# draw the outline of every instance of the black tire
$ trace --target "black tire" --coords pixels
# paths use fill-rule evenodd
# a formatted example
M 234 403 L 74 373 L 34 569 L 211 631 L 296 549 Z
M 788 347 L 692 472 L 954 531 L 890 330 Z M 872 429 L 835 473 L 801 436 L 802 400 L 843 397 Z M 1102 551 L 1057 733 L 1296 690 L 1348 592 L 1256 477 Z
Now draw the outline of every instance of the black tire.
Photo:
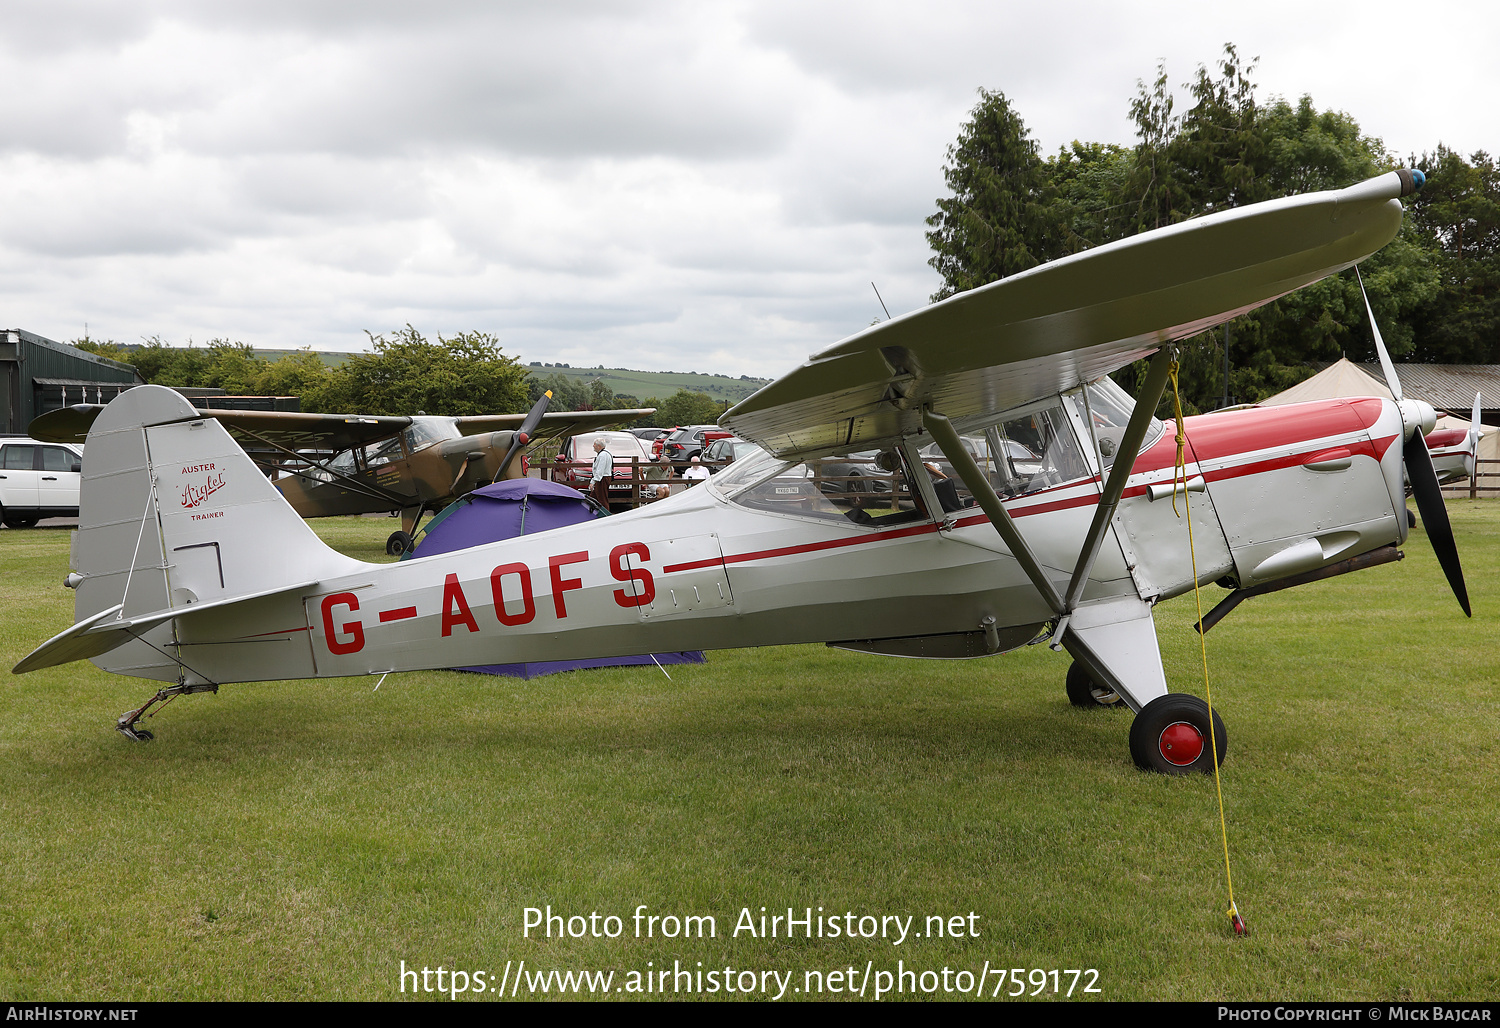
M 1066 692 L 1071 703 L 1079 708 L 1100 709 L 1121 709 L 1126 707 L 1123 698 L 1117 694 L 1095 684 L 1086 668 L 1075 660 L 1069 667 L 1066 677 Z
M 1139 768 L 1170 775 L 1184 775 L 1196 772 L 1212 773 L 1214 749 L 1221 765 L 1227 750 L 1227 736 L 1217 710 L 1213 714 L 1213 746 L 1209 734 L 1209 709 L 1206 702 L 1194 696 L 1183 694 L 1168 694 L 1151 701 L 1137 715 L 1132 724 L 1129 735 L 1131 755 Z
M 20 529 L 28 529 L 33 527 L 39 522 L 39 517 L 34 515 L 23 515 L 9 514 L 4 517 L 4 522 L 8 527 Z
M 410 535 L 403 531 L 398 531 L 388 536 L 386 551 L 388 555 L 399 557 L 411 551 L 413 547 L 413 541 Z

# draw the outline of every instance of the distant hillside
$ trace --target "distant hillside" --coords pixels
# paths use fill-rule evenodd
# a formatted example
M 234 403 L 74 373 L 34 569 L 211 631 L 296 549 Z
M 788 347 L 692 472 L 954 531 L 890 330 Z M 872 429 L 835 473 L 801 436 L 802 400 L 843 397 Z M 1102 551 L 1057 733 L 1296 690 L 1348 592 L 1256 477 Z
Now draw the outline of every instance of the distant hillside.
M 338 367 L 352 354 L 342 351 L 313 351 L 323 362 L 327 367 Z M 289 355 L 301 352 L 293 349 L 271 349 L 256 347 L 254 352 L 256 356 L 272 362 Z
M 652 397 L 663 400 L 674 394 L 679 389 L 705 393 L 717 401 L 739 402 L 772 380 L 743 376 L 738 378 L 717 374 L 689 372 L 652 372 L 613 368 L 587 368 L 531 362 L 527 368 L 531 375 L 540 378 L 560 374 L 579 380 L 586 385 L 600 378 L 614 393 L 637 397 L 641 401 Z M 353 354 L 342 351 L 314 351 L 327 367 L 338 367 Z M 256 347 L 254 352 L 257 357 L 273 362 L 284 356 L 301 352 L 294 349 L 277 349 Z M 141 344 L 123 344 L 126 350 L 138 349 Z
M 534 377 L 543 378 L 555 374 L 561 374 L 587 383 L 602 379 L 605 385 L 617 394 L 634 396 L 643 401 L 648 398 L 666 399 L 681 389 L 704 393 L 717 400 L 740 401 L 771 381 L 745 376 L 738 378 L 714 374 L 674 372 L 652 372 L 606 368 L 578 368 L 532 362 L 527 368 Z

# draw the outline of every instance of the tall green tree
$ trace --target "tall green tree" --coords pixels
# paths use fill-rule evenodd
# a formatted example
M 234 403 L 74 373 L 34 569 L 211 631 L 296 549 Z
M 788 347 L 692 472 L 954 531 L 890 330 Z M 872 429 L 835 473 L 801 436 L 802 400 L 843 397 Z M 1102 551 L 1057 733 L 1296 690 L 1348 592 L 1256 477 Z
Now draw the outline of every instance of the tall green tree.
M 1419 344 L 1417 360 L 1446 363 L 1491 363 L 1500 361 L 1500 169 L 1487 152 L 1475 152 L 1469 160 L 1440 145 L 1435 152 L 1414 162 L 1427 176 L 1427 183 L 1414 199 L 1411 209 L 1412 227 L 1434 263 L 1440 286 L 1412 319 Z
M 1031 136 L 1003 93 L 980 89 L 980 99 L 948 153 L 943 175 L 952 195 L 937 201 L 938 212 L 927 219 L 927 240 L 937 254 L 928 262 L 943 277 L 943 284 L 931 299 L 938 300 L 1025 270 L 1064 252 L 1055 210 L 1049 206 L 1046 167 Z
M 657 406 L 657 413 L 653 420 L 657 427 L 670 428 L 675 426 L 716 423 L 726 406 L 705 393 L 679 389 L 674 395 L 658 403 L 647 402 L 648 406 Z
M 419 412 L 456 416 L 520 412 L 528 407 L 527 373 L 516 358 L 502 354 L 498 339 L 484 332 L 463 332 L 431 343 L 410 324 L 388 336 L 370 333 L 371 352 L 353 355 L 334 371 L 327 402 L 343 410 L 380 415 L 409 415 Z

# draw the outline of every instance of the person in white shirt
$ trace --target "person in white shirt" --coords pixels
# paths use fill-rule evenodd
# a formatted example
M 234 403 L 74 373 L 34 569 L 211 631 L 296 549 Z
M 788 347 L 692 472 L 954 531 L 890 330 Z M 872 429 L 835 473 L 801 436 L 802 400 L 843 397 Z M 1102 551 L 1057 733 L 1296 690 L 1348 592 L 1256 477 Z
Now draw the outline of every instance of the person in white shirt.
M 609 487 L 614 474 L 613 456 L 606 448 L 603 439 L 596 439 L 593 444 L 595 452 L 590 483 L 590 489 L 595 499 L 608 510 L 609 503 Z
M 684 480 L 688 481 L 690 486 L 710 477 L 710 470 L 702 465 L 698 456 L 690 458 L 690 467 L 683 474 Z

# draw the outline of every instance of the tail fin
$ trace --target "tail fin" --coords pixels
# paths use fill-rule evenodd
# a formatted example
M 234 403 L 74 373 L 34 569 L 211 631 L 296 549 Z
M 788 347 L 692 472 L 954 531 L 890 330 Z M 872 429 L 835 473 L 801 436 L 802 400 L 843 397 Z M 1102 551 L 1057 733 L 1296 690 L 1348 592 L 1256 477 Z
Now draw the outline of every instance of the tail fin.
M 74 538 L 72 562 L 78 576 L 74 629 L 45 645 L 21 663 L 28 669 L 107 652 L 94 661 L 104 669 L 149 678 L 176 680 L 184 674 L 170 618 L 188 610 L 273 594 L 362 567 L 323 544 L 217 421 L 202 417 L 177 391 L 149 384 L 125 392 L 107 406 L 89 430 L 82 466 L 80 527 Z M 63 638 L 83 633 L 112 636 L 114 646 L 99 639 L 90 647 Z M 47 649 L 55 647 L 57 659 L 45 659 Z M 127 623 L 137 626 L 135 631 L 119 631 Z M 113 618 L 98 616 L 115 608 Z

